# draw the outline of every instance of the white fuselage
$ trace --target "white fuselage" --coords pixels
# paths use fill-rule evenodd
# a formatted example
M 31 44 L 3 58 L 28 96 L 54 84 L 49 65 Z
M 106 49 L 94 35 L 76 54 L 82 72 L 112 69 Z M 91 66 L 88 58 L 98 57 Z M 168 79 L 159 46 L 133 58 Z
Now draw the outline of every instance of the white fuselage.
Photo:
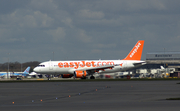
M 131 69 L 142 65 L 146 62 L 143 61 L 141 61 L 140 62 L 142 53 L 144 42 L 144 40 L 139 40 L 127 56 L 122 60 L 90 60 L 72 61 L 50 61 L 44 62 L 40 64 L 36 67 L 34 68 L 34 72 L 42 74 L 70 74 L 70 76 L 74 75 L 75 77 L 80 78 L 84 78 L 88 75 L 92 75 L 97 72 L 102 73 L 110 73 L 123 71 Z M 94 78 L 93 76 L 92 79 Z
M 144 63 L 144 61 L 140 61 L 126 60 L 83 60 L 81 61 L 50 61 L 44 62 L 38 65 L 38 66 L 34 68 L 34 71 L 41 74 L 74 74 L 74 71 L 79 70 L 88 70 L 93 71 L 97 69 L 99 70 L 99 73 L 110 73 L 122 71 L 128 70 L 135 67 L 139 66 L 141 65 L 133 65 L 138 63 L 142 65 L 141 63 Z M 114 66 L 111 68 L 109 68 L 101 70 L 101 68 L 105 67 L 109 67 L 107 66 Z M 99 67 L 100 69 L 100 70 L 98 69 Z

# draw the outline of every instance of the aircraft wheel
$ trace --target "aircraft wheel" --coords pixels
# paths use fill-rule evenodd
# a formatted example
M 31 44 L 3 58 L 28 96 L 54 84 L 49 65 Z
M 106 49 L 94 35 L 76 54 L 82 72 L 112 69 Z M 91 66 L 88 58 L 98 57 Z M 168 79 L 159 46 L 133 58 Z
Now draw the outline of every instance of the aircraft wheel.
M 21 78 L 17 78 L 17 80 L 23 80 Z
M 90 79 L 95 79 L 95 77 L 93 76 L 91 76 Z
M 82 77 L 81 79 L 86 79 L 86 77 Z

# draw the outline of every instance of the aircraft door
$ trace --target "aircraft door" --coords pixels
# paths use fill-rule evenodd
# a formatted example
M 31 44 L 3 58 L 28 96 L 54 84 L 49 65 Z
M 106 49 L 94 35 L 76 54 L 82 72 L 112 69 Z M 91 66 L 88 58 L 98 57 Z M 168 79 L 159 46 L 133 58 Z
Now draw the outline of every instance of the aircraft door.
M 123 67 L 126 68 L 127 66 L 127 62 L 125 60 L 123 63 Z
M 53 64 L 50 60 L 49 63 L 49 70 L 53 70 Z

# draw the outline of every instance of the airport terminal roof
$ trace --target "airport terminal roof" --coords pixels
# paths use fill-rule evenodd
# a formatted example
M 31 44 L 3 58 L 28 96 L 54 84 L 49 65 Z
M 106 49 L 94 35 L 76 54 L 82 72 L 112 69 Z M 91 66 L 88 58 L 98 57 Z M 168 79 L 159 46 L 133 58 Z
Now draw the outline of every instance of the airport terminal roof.
M 146 54 L 180 54 L 180 52 L 176 51 L 163 51 L 161 52 L 150 52 Z

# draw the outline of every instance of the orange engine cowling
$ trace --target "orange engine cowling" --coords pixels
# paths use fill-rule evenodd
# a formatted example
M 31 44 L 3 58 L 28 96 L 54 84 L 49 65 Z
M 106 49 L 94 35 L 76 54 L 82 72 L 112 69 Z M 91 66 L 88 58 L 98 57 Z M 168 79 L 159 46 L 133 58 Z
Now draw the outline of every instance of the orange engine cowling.
M 61 77 L 64 78 L 70 78 L 74 75 L 72 74 L 61 74 Z
M 78 78 L 85 78 L 87 74 L 87 72 L 82 70 L 78 70 L 73 73 L 75 73 L 75 77 Z

